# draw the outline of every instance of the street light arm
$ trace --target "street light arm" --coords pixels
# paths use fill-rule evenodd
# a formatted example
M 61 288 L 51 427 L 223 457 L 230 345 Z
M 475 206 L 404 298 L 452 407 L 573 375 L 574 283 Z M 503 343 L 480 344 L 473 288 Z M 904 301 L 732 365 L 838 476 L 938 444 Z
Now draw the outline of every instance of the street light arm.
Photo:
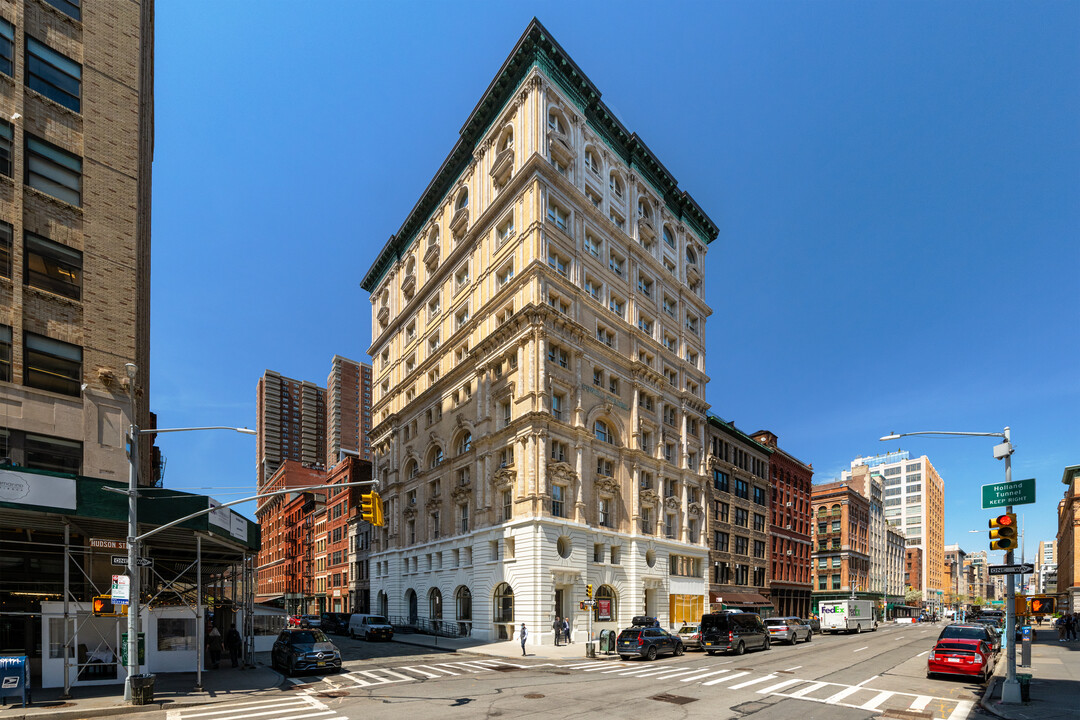
M 187 521 L 210 513 L 220 509 L 262 498 L 290 493 L 303 492 L 316 489 L 324 489 L 356 486 L 375 485 L 375 480 L 328 484 L 313 486 L 305 486 L 262 493 L 218 505 L 201 510 L 165 524 L 134 538 L 135 542 L 141 542 L 158 533 Z
M 221 426 L 205 426 L 203 427 L 163 428 L 143 429 L 137 429 L 136 433 L 140 435 L 188 431 L 211 430 L 231 430 L 239 433 L 251 435 L 256 435 L 257 431 L 243 427 Z
M 986 433 L 984 432 L 964 432 L 942 431 L 917 431 L 919 432 L 893 433 L 879 438 L 879 441 L 890 441 L 909 436 L 930 435 L 961 436 L 992 437 L 997 437 L 1008 438 L 1007 433 L 1001 432 Z

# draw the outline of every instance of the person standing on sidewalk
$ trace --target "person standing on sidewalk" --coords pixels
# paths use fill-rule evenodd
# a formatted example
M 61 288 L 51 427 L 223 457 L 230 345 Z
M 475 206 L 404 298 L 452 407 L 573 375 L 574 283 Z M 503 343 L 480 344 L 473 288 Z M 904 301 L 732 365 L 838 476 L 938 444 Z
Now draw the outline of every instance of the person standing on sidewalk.
M 212 669 L 218 669 L 221 657 L 222 649 L 222 636 L 216 626 L 213 626 L 207 638 L 207 646 L 209 653 L 210 660 L 212 664 Z
M 238 662 L 242 647 L 242 637 L 234 624 L 225 635 L 225 646 L 228 651 L 232 667 L 236 669 L 239 665 Z
M 567 644 L 573 643 L 572 642 L 570 631 L 570 627 L 568 622 L 568 618 L 564 618 L 562 625 L 562 630 L 564 634 L 564 639 Z
M 554 643 L 557 648 L 560 643 L 560 637 L 562 634 L 562 622 L 559 616 L 557 615 L 552 624 L 552 628 L 554 632 Z
M 1070 613 L 1067 616 L 1067 635 L 1069 641 L 1075 641 L 1077 638 L 1077 615 Z
M 520 629 L 520 639 L 522 650 L 522 655 L 525 656 L 526 654 L 525 647 L 528 634 L 525 623 L 523 622 Z

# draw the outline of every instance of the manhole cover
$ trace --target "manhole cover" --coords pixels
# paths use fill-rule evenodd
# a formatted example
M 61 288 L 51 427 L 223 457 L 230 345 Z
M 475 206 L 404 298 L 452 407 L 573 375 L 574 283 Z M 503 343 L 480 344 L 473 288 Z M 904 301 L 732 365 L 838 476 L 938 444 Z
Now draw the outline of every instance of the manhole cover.
M 692 698 L 683 696 L 678 696 L 666 693 L 650 697 L 650 699 L 678 705 L 684 705 L 696 701 L 696 698 Z
M 339 690 L 335 691 L 328 691 L 320 692 L 316 694 L 318 697 L 325 698 L 332 698 L 349 697 L 350 693 L 344 690 Z
M 528 693 L 523 696 L 526 699 L 540 699 L 545 697 L 545 695 L 540 693 Z

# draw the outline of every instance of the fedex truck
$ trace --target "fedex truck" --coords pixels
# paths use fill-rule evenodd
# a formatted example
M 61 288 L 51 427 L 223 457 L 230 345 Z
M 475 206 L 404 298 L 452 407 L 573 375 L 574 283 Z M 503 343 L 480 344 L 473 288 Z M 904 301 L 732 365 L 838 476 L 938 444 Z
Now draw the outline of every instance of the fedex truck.
M 872 601 L 866 600 L 839 600 L 819 603 L 819 612 L 821 629 L 822 633 L 836 632 L 840 631 L 861 633 L 865 630 L 872 631 L 876 630 L 876 623 L 874 619 L 874 605 Z

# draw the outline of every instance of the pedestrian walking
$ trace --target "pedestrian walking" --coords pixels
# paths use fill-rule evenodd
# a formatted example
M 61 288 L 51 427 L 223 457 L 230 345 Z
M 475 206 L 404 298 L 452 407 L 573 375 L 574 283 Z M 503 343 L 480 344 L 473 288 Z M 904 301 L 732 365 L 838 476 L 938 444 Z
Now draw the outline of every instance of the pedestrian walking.
M 1069 641 L 1073 641 L 1077 640 L 1077 615 L 1070 613 L 1066 616 L 1068 618 L 1066 627 Z
M 215 625 L 211 630 L 207 638 L 207 646 L 209 653 L 210 660 L 212 664 L 212 669 L 218 669 L 221 657 L 223 644 L 221 634 Z
M 527 655 L 526 654 L 525 647 L 528 634 L 525 623 L 523 622 L 520 629 L 520 638 L 523 656 Z
M 1066 637 L 1067 629 L 1066 627 L 1067 623 L 1065 616 L 1061 616 L 1056 619 L 1054 625 L 1058 633 L 1059 643 L 1064 642 Z
M 564 641 L 568 644 L 572 643 L 572 640 L 570 632 L 570 627 L 568 622 L 568 618 L 564 618 L 563 621 L 562 628 L 564 635 Z
M 242 649 L 242 637 L 234 624 L 226 634 L 224 641 L 225 646 L 228 651 L 232 667 L 235 668 L 239 666 L 238 660 Z
M 557 615 L 552 624 L 552 628 L 554 632 L 554 643 L 557 648 L 560 644 L 560 638 L 562 634 L 563 629 L 563 625 L 561 619 Z

